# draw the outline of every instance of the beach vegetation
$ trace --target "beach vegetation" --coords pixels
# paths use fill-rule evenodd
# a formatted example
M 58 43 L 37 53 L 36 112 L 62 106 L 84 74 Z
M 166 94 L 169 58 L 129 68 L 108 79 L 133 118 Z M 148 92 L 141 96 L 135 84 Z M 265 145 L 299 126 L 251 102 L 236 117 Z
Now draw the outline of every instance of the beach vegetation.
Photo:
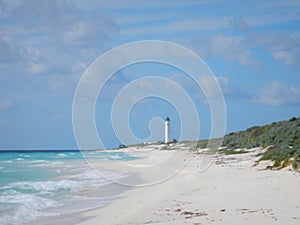
M 127 146 L 123 144 L 120 144 L 119 147 L 119 149 L 124 148 L 128 147 Z
M 161 150 L 170 150 L 170 148 L 166 145 L 162 147 L 161 146 Z
M 206 148 L 208 144 L 208 140 L 200 140 L 198 141 L 197 142 L 196 147 L 196 151 L 198 149 L 202 149 Z
M 234 150 L 236 149 L 229 149 L 226 148 L 218 150 L 218 152 L 223 154 L 227 155 L 242 154 L 250 152 L 244 149 Z
M 223 142 L 223 146 L 229 149 L 248 149 L 256 147 L 260 147 L 267 150 L 261 156 L 260 160 L 270 160 L 274 162 L 272 168 L 280 169 L 292 165 L 293 168 L 299 170 L 300 166 L 300 118 L 293 117 L 289 120 L 277 122 L 262 126 L 256 126 L 246 129 L 248 130 L 237 132 L 233 132 L 225 136 Z M 232 153 L 234 151 L 228 151 Z

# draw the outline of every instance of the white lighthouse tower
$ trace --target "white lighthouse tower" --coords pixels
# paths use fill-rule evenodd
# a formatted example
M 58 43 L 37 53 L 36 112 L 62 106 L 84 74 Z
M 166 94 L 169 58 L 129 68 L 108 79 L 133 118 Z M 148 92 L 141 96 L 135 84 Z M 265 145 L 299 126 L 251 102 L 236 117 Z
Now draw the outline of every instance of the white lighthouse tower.
M 165 120 L 165 144 L 169 143 L 170 131 L 170 119 L 168 116 Z

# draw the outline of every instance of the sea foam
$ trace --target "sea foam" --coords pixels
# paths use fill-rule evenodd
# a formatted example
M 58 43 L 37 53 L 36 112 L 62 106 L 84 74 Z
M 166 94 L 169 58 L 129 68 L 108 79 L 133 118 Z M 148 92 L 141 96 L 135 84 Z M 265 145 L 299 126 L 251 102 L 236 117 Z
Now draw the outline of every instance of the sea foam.
M 24 154 L 8 153 L 2 153 L 0 160 L 1 169 L 0 178 L 0 225 L 25 224 L 40 224 L 41 220 L 46 217 L 61 216 L 77 213 L 103 206 L 109 202 L 114 200 L 118 196 L 111 195 L 106 190 L 103 195 L 101 191 L 106 185 L 123 178 L 129 175 L 120 174 L 113 172 L 100 170 L 96 171 L 86 165 L 80 152 L 65 152 L 61 153 L 28 153 Z M 107 160 L 111 155 L 105 155 L 105 153 L 91 153 L 88 157 L 93 157 L 97 160 Z M 124 160 L 128 160 L 129 155 L 119 155 L 115 158 L 121 159 L 124 156 Z

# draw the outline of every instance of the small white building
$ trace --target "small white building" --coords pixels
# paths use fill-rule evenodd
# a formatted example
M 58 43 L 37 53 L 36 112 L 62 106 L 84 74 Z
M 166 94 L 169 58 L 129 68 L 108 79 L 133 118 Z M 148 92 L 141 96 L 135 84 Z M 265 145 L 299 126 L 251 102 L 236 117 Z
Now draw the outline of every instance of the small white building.
M 165 120 L 165 142 L 166 144 L 170 142 L 170 119 L 168 116 Z

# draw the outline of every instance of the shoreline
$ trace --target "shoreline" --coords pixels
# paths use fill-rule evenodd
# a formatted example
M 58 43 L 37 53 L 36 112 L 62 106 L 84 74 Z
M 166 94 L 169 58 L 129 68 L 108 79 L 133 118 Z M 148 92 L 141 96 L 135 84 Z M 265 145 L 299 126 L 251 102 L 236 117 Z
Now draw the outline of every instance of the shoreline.
M 146 182 L 152 181 L 157 172 L 165 171 L 165 176 L 169 170 L 176 169 L 180 163 L 188 161 L 187 165 L 170 178 L 158 183 L 144 187 L 136 187 L 122 193 L 120 198 L 110 203 L 104 207 L 89 211 L 81 215 L 84 221 L 77 223 L 78 225 L 121 224 L 189 224 L 252 224 L 256 223 L 265 224 L 298 224 L 300 220 L 299 212 L 300 208 L 300 177 L 297 172 L 282 170 L 276 171 L 264 170 L 262 165 L 253 167 L 257 148 L 248 154 L 231 155 L 212 155 L 214 161 L 207 170 L 203 171 L 203 166 L 198 164 L 204 155 L 196 154 L 185 151 L 165 151 L 159 150 L 151 152 L 147 158 L 135 160 L 135 165 L 144 165 L 148 162 L 152 162 L 151 158 L 156 160 L 162 155 L 167 156 L 171 154 L 171 160 L 166 160 L 160 168 L 152 167 L 150 172 L 142 167 L 129 167 L 128 171 L 135 172 Z M 117 171 L 124 171 L 124 165 L 109 162 L 100 167 Z
M 61 215 L 57 217 L 53 216 L 48 217 L 44 217 L 34 221 L 34 224 L 47 225 L 59 224 L 70 225 L 79 224 L 87 221 L 91 218 L 85 216 L 85 214 L 95 210 L 99 210 L 105 207 L 106 207 L 114 201 L 120 200 L 120 199 L 124 198 L 124 194 L 128 191 L 130 190 L 130 188 L 118 185 L 114 183 L 110 183 L 98 189 L 98 194 L 94 193 L 93 195 L 101 195 L 104 202 L 103 205 L 100 206 L 93 209 L 87 210 L 77 213 L 72 213 L 64 215 Z M 134 179 L 140 179 L 136 175 Z M 120 180 L 125 179 L 127 178 L 123 178 Z M 138 181 L 141 182 L 141 180 Z

